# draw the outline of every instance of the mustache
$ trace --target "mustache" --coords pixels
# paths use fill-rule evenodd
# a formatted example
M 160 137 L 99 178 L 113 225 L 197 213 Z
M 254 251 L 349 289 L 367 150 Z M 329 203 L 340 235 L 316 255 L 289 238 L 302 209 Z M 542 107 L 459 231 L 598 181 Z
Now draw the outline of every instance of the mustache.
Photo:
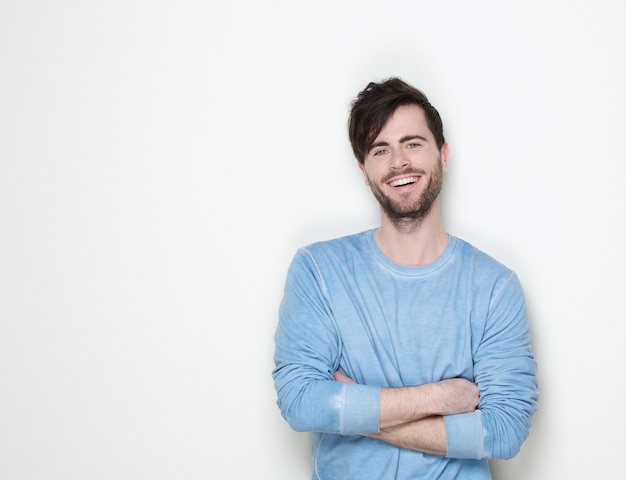
M 416 168 L 407 168 L 401 171 L 391 172 L 384 176 L 381 180 L 382 183 L 386 183 L 392 179 L 400 176 L 415 175 L 424 176 L 428 173 L 425 170 Z

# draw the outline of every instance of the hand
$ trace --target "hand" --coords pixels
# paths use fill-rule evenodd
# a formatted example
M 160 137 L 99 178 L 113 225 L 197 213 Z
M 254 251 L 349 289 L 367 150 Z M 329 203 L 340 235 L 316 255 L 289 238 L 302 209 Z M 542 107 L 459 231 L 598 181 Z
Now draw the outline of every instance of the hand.
M 355 384 L 356 382 L 341 372 L 337 370 L 334 374 L 334 380 L 340 382 Z
M 476 384 L 462 378 L 453 378 L 434 383 L 428 385 L 433 389 L 432 395 L 436 402 L 437 414 L 442 415 L 450 415 L 471 412 L 477 409 L 479 402 L 479 390 Z

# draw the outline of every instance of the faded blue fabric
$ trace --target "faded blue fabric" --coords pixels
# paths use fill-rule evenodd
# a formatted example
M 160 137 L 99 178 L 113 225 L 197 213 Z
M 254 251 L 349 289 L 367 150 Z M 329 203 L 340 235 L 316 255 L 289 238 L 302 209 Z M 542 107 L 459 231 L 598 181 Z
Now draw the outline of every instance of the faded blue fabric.
M 375 243 L 372 229 L 358 234 L 311 245 L 297 251 L 289 269 L 275 337 L 275 368 L 273 375 L 281 414 L 295 430 L 312 432 L 313 479 L 489 479 L 488 458 L 513 458 L 528 435 L 532 417 L 537 407 L 536 365 L 531 352 L 525 303 L 521 287 L 514 272 L 465 242 L 451 235 L 445 251 L 433 264 L 413 268 L 398 266 L 385 257 Z M 478 384 L 481 397 L 478 411 L 445 417 L 448 455 L 439 457 L 392 446 L 361 435 L 378 431 L 380 388 L 417 385 L 461 376 Z M 335 382 L 332 374 L 339 369 L 359 384 Z

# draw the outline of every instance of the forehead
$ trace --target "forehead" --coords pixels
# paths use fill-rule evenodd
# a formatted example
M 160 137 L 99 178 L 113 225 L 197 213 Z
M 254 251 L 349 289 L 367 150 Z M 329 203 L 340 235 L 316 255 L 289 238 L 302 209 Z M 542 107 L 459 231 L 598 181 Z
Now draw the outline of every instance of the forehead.
M 434 141 L 434 137 L 428 126 L 423 108 L 415 103 L 408 105 L 402 105 L 395 110 L 384 125 L 375 140 L 375 142 L 383 140 L 390 141 L 397 140 L 407 135 L 418 135 Z

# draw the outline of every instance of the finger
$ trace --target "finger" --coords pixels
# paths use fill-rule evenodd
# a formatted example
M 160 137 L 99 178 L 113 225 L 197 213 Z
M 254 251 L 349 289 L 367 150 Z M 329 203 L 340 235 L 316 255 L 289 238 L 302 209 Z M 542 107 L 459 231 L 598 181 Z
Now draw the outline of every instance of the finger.
M 356 382 L 346 375 L 339 371 L 334 372 L 334 378 L 336 381 L 355 384 Z

